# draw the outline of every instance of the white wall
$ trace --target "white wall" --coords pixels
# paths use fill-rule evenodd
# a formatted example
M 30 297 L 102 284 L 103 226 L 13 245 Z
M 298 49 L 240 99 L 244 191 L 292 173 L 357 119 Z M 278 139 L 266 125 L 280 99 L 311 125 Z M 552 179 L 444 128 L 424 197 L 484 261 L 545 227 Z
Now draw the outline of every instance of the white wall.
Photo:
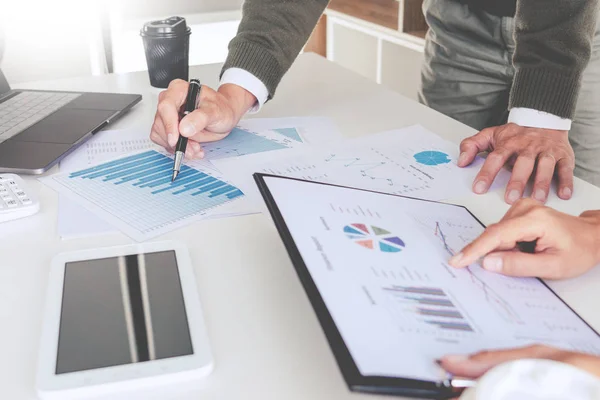
M 99 22 L 96 17 L 97 13 L 96 1 L 66 0 L 44 1 L 40 0 L 20 1 L 11 0 L 3 2 L 0 8 L 0 28 L 5 34 L 4 53 L 1 67 L 11 83 L 18 82 L 92 74 L 94 67 L 89 53 L 93 51 L 95 55 L 95 66 L 101 61 L 97 59 L 99 53 Z
M 145 63 L 139 30 L 143 21 L 175 15 L 185 16 L 195 14 L 195 20 L 207 14 L 220 16 L 216 20 L 208 21 L 194 21 L 190 64 L 197 64 L 223 61 L 227 51 L 227 44 L 237 30 L 242 0 L 0 0 L 0 28 L 6 36 L 4 56 L 0 66 L 11 83 L 49 79 L 53 79 L 104 73 L 106 69 L 100 24 L 102 12 L 119 21 L 112 26 L 118 28 L 113 34 L 115 72 L 122 72 L 145 69 Z M 204 26 L 208 22 L 213 25 Z

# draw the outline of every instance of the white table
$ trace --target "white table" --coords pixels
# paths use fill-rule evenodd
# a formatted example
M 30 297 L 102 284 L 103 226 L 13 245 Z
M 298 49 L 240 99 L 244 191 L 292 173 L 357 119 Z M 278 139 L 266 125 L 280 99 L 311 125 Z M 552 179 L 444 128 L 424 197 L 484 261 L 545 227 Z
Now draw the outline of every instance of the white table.
M 209 378 L 193 387 L 173 391 L 145 393 L 143 399 L 344 399 L 381 398 L 351 393 L 346 386 L 314 313 L 275 229 L 264 215 L 249 216 L 200 222 L 166 235 L 159 239 L 175 239 L 187 244 L 196 268 L 197 282 L 215 357 L 216 369 Z M 34 382 L 43 306 L 50 260 L 57 252 L 130 243 L 131 239 L 121 234 L 61 241 L 57 233 L 57 194 L 30 176 L 27 181 L 41 199 L 42 211 L 33 217 L 0 225 L 0 399 L 35 399 Z M 281 84 L 275 100 L 267 104 L 258 117 L 312 116 L 319 115 L 333 117 L 345 135 L 351 137 L 420 123 L 434 132 L 456 142 L 474 132 L 465 126 L 312 54 L 304 54 L 299 58 Z M 46 82 L 20 86 L 26 88 L 126 92 L 136 92 L 145 95 L 142 103 L 111 127 L 150 127 L 155 110 L 157 90 L 150 87 L 145 71 L 123 75 L 112 75 Z M 600 300 L 600 269 L 581 278 L 552 284 L 561 296 L 596 328 L 600 328 L 600 314 L 596 311 Z M 507 210 L 502 190 L 482 196 L 473 195 L 455 201 L 467 206 L 485 223 L 495 222 Z M 573 213 L 599 207 L 600 189 L 577 180 L 573 199 L 567 203 L 552 197 L 549 204 L 561 210 Z M 220 65 L 191 67 L 191 77 L 200 77 L 206 84 L 216 85 Z

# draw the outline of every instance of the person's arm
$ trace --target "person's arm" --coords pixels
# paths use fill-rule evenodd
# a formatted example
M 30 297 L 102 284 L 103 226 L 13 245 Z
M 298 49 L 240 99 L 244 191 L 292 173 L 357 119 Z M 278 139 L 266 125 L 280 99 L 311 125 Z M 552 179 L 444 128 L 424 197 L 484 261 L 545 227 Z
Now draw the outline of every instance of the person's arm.
M 167 90 L 161 93 L 150 137 L 156 143 L 172 152 L 180 134 L 190 139 L 186 151 L 186 158 L 202 158 L 204 154 L 200 143 L 220 140 L 229 134 L 246 112 L 272 97 L 278 84 L 297 56 L 310 35 L 328 2 L 327 0 L 246 0 L 243 7 L 243 16 L 236 36 L 229 45 L 229 54 L 221 73 L 221 83 L 217 91 L 207 86 L 202 87 L 197 109 L 178 122 L 178 111 L 185 100 L 188 84 L 181 80 L 172 81 Z
M 516 45 L 513 61 L 516 71 L 508 108 L 530 108 L 564 118 L 572 120 L 581 83 L 582 74 L 588 63 L 591 55 L 592 43 L 596 29 L 599 0 L 518 0 L 515 21 L 515 39 Z
M 598 12 L 599 0 L 518 0 L 517 6 L 515 36 L 516 46 L 513 62 L 516 72 L 509 102 L 510 115 L 508 124 L 485 129 L 461 142 L 461 156 L 457 165 L 464 167 L 470 165 L 478 153 L 486 151 L 490 153 L 474 182 L 473 189 L 478 194 L 486 193 L 498 173 L 507 162 L 514 161 L 511 179 L 506 188 L 505 199 L 510 205 L 520 198 L 530 177 L 535 176 L 532 197 L 541 202 L 547 201 L 553 175 L 557 176 L 557 194 L 562 200 L 571 198 L 573 191 L 574 152 L 567 139 L 581 83 L 582 73 L 589 61 Z
M 245 0 L 243 7 L 243 16 L 236 37 L 229 43 L 229 53 L 222 70 L 222 75 L 229 69 L 238 68 L 251 74 L 264 84 L 268 92 L 268 99 L 272 98 L 280 81 L 300 52 L 310 35 L 327 5 L 330 0 Z

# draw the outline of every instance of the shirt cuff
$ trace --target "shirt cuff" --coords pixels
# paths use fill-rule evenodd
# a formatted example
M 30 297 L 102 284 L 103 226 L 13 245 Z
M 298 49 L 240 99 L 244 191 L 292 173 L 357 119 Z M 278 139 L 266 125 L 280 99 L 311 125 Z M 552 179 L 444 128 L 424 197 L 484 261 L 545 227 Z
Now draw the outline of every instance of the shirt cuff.
M 528 108 L 515 107 L 510 110 L 508 121 L 510 123 L 514 123 L 521 126 L 534 128 L 558 130 L 568 131 L 571 129 L 572 121 L 571 119 L 566 119 L 549 113 Z
M 226 84 L 234 84 L 243 88 L 255 96 L 258 102 L 247 112 L 250 113 L 255 113 L 260 110 L 267 100 L 269 94 L 265 84 L 254 75 L 247 71 L 239 68 L 228 68 L 222 75 L 219 86 Z

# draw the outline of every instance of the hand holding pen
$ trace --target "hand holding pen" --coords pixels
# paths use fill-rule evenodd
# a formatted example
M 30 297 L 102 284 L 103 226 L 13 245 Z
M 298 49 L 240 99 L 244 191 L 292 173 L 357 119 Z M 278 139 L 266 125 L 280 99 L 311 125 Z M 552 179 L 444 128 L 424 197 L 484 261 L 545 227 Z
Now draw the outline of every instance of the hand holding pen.
M 191 79 L 189 84 L 186 98 L 180 120 L 195 110 L 201 89 L 201 85 L 198 79 Z M 180 171 L 182 162 L 185 154 L 188 141 L 187 137 L 180 135 L 175 148 L 175 153 L 173 170 L 172 181 L 175 180 Z
M 150 136 L 150 140 L 171 152 L 175 151 L 180 136 L 186 137 L 188 141 L 184 158 L 191 159 L 196 159 L 205 157 L 200 143 L 214 142 L 225 138 L 237 124 L 241 118 L 257 101 L 253 95 L 241 87 L 234 84 L 222 84 L 217 91 L 206 85 L 202 85 L 196 105 L 196 109 L 182 117 L 182 109 L 185 105 L 188 95 L 189 82 L 177 79 L 171 82 L 168 89 L 160 93 L 158 106 Z

